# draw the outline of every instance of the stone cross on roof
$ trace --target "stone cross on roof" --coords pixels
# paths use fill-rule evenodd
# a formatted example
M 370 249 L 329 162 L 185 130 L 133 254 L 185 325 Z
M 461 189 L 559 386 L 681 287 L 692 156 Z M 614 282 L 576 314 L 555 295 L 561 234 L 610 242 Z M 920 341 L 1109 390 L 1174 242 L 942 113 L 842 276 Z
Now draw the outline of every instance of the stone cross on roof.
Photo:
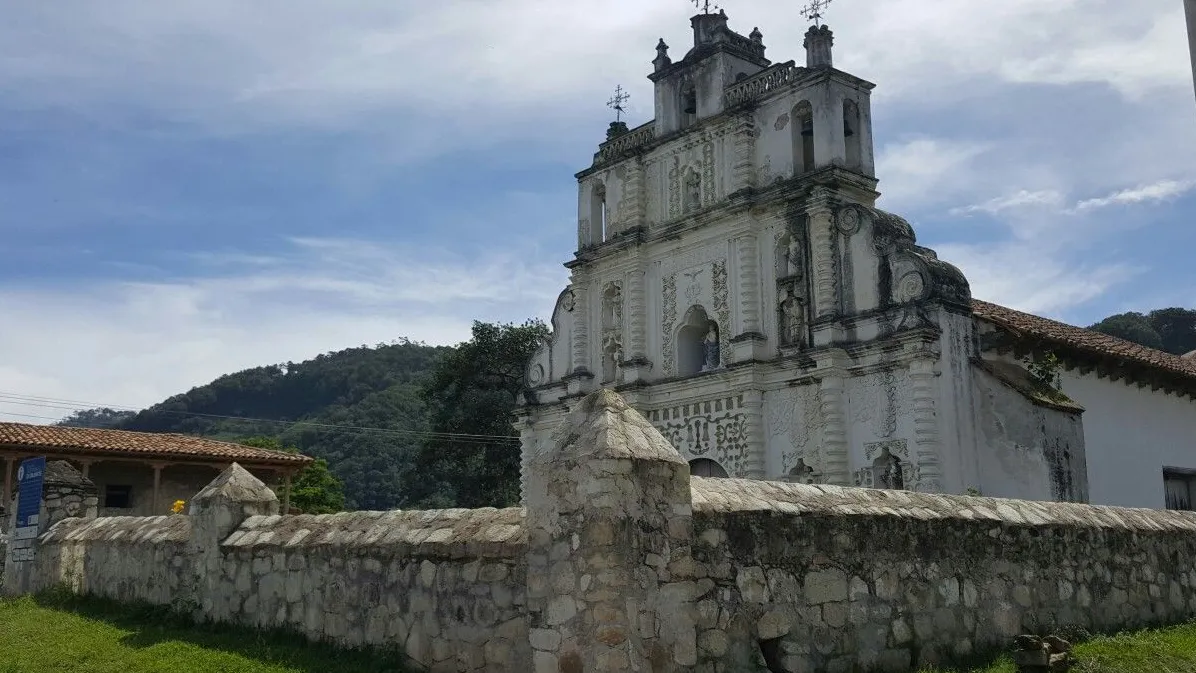
M 820 19 L 824 16 L 824 12 L 833 0 L 811 0 L 810 4 L 802 9 L 802 14 L 808 19 L 813 21 L 817 27 L 820 25 Z

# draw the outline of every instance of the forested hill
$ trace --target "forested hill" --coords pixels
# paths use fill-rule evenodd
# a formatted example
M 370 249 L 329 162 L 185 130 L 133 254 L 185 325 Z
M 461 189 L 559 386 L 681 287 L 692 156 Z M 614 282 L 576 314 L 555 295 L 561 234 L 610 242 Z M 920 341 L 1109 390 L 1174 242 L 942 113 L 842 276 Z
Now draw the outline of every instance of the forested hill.
M 433 347 L 405 341 L 328 353 L 304 362 L 258 367 L 227 375 L 136 413 L 106 409 L 81 410 L 59 423 L 64 425 L 203 435 L 229 441 L 275 441 L 327 462 L 328 468 L 342 483 L 347 509 L 509 506 L 518 503 L 519 441 L 509 417 L 523 392 L 523 367 L 549 331 L 541 321 L 530 321 L 521 325 L 474 323 L 471 339 L 455 347 Z
M 1146 346 L 1178 355 L 1182 355 L 1196 351 L 1196 310 L 1174 307 L 1155 310 L 1145 314 L 1137 312 L 1129 312 L 1111 316 L 1091 326 L 1090 329 L 1138 343 Z
M 399 479 L 427 428 L 427 412 L 420 398 L 419 383 L 428 375 L 438 357 L 452 349 L 401 341 L 372 347 L 363 346 L 317 356 L 309 361 L 258 367 L 219 377 L 210 383 L 172 397 L 138 413 L 91 410 L 80 412 L 64 420 L 63 424 L 200 435 L 233 441 L 262 436 L 277 437 L 283 444 L 328 461 L 331 470 L 343 481 L 348 506 L 364 509 L 393 507 L 399 500 Z

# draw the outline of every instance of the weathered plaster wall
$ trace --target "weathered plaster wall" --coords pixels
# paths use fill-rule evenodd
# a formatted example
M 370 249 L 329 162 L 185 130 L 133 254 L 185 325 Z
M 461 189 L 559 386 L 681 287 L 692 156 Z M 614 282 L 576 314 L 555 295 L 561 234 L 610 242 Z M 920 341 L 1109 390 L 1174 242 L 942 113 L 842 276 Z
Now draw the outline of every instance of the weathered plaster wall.
M 1067 503 L 1046 503 L 749 481 L 693 478 L 693 564 L 685 568 L 696 604 L 698 645 L 705 671 L 745 671 L 764 650 L 787 671 L 907 670 L 985 648 L 1006 646 L 1012 637 L 1027 630 L 1073 624 L 1104 632 L 1138 624 L 1185 620 L 1196 611 L 1196 572 L 1189 561 L 1196 550 L 1196 516 L 1187 513 L 1090 507 Z
M 1085 447 L 1087 456 L 1090 503 L 1106 505 L 1160 508 L 1165 506 L 1162 469 L 1166 467 L 1196 469 L 1196 401 L 1133 385 L 1073 370 L 1061 372 L 1062 391 L 1086 410 L 1083 416 Z
M 978 367 L 974 373 L 975 395 L 979 420 L 978 428 L 982 449 L 979 453 L 980 481 L 977 489 L 985 495 L 1004 498 L 1081 502 L 1087 500 L 1087 477 L 1083 423 L 1080 410 L 1069 410 L 1036 402 L 1004 380 L 997 372 Z
M 153 497 L 153 468 L 144 463 L 107 461 L 93 464 L 89 468 L 89 477 L 95 484 L 98 492 L 101 516 L 153 516 L 168 513 L 171 506 L 176 500 L 189 500 L 219 474 L 219 470 L 210 467 L 178 465 L 167 466 L 161 471 L 158 500 L 156 509 Z M 110 508 L 104 506 L 106 489 L 109 485 L 123 485 L 132 487 L 131 508 Z

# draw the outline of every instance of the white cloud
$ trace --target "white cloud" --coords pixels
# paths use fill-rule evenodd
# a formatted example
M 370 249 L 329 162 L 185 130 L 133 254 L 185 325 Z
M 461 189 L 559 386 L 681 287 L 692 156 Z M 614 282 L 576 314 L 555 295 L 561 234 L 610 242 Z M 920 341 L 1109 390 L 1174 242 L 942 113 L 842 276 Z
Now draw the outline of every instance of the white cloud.
M 976 161 L 991 148 L 988 144 L 971 141 L 956 141 L 924 137 L 920 137 L 883 145 L 877 153 L 877 174 L 881 177 L 880 189 L 883 195 L 882 206 L 888 209 L 899 211 L 909 208 L 932 206 L 973 190 L 973 181 L 978 177 Z
M 997 197 L 984 202 L 963 207 L 954 208 L 949 211 L 951 215 L 964 216 L 979 213 L 985 213 L 995 215 L 1007 210 L 1029 207 L 1055 207 L 1059 206 L 1063 198 L 1061 194 L 1053 190 L 1030 191 L 1024 189 L 1007 196 Z
M 1083 213 L 1112 206 L 1119 206 L 1147 204 L 1173 200 L 1182 196 L 1196 188 L 1196 181 L 1190 180 L 1165 180 L 1154 183 L 1117 191 L 1106 196 L 1083 200 L 1077 203 L 1071 210 L 1075 213 Z
M 198 276 L 157 283 L 96 282 L 83 292 L 78 286 L 61 291 L 0 286 L 0 306 L 5 316 L 5 329 L 0 332 L 0 390 L 36 396 L 140 407 L 209 381 L 221 374 L 270 363 L 305 360 L 321 352 L 404 337 L 436 344 L 453 344 L 468 338 L 472 319 L 520 321 L 534 315 L 545 319 L 566 278 L 560 265 L 522 261 L 537 258 L 535 249 L 525 246 L 521 257 L 498 252 L 470 260 L 453 254 L 342 240 L 304 239 L 284 248 L 282 254 L 232 275 L 215 255 L 205 257 L 226 275 Z M 0 419 L 7 415 L 44 413 L 0 400 Z

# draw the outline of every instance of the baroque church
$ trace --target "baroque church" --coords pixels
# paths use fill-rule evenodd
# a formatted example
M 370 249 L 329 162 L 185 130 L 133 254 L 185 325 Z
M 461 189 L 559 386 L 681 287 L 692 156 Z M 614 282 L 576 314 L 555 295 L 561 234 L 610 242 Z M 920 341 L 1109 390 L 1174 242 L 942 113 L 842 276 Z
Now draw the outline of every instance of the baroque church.
M 567 264 L 572 278 L 553 309 L 550 336 L 528 364 L 526 397 L 517 414 L 524 460 L 551 445 L 553 430 L 575 402 L 597 387 L 612 387 L 668 437 L 699 476 L 748 478 L 1048 500 L 1089 501 L 1093 433 L 1084 431 L 1086 406 L 1106 404 L 1126 422 L 1114 386 L 1168 397 L 1164 436 L 1196 438 L 1196 362 L 974 299 L 964 274 L 919 243 L 909 222 L 879 208 L 870 97 L 874 84 L 833 67 L 833 32 L 822 24 L 805 33 L 805 64 L 770 62 L 758 28 L 745 36 L 731 29 L 723 11 L 692 16 L 693 46 L 676 62 L 661 39 L 649 78 L 655 85 L 654 119 L 636 128 L 613 122 L 590 167 L 578 173 L 578 250 Z M 1162 454 L 1129 496 L 1115 489 L 1097 495 L 1109 504 L 1171 505 L 1166 470 L 1171 457 Z M 1188 468 L 1196 476 L 1196 445 L 1187 439 Z M 1125 447 L 1100 445 L 1111 461 Z M 1075 396 L 1090 379 L 1100 384 Z

